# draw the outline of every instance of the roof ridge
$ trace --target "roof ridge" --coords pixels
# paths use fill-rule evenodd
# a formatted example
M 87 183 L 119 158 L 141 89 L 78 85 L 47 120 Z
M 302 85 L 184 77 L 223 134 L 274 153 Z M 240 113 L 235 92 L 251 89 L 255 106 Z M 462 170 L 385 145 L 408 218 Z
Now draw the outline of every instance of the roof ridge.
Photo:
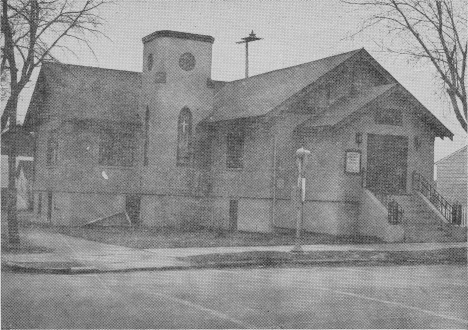
M 112 71 L 125 72 L 141 74 L 141 72 L 137 71 L 124 70 L 109 68 L 105 68 L 94 66 L 82 65 L 70 63 L 66 63 L 50 61 L 45 61 L 44 60 L 43 65 L 48 65 L 67 66 L 71 66 L 85 68 L 103 70 L 108 70 Z
M 327 59 L 352 53 L 356 53 L 364 49 L 364 47 L 361 47 L 361 48 L 350 51 L 337 54 L 330 56 L 325 57 L 311 61 L 291 66 L 261 73 L 256 75 L 227 82 L 228 84 L 230 83 L 239 82 L 245 80 L 246 80 L 275 72 L 286 70 L 293 68 L 310 65 L 312 63 Z

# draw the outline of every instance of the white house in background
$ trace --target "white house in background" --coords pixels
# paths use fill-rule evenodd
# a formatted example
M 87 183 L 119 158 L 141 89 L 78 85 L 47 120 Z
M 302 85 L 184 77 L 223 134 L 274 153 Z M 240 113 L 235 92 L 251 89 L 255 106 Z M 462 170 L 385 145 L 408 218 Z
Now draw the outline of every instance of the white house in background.
M 437 166 L 437 189 L 450 203 L 459 202 L 465 205 L 468 205 L 468 174 L 467 170 L 468 164 L 468 154 L 467 152 L 468 146 L 464 146 L 451 154 L 441 159 L 434 164 Z
M 17 200 L 17 208 L 20 210 L 28 209 L 31 205 L 32 201 L 28 191 L 32 189 L 33 176 L 34 144 L 33 136 L 20 127 L 19 134 L 15 137 L 17 150 L 16 171 L 18 193 Z M 6 209 L 7 203 L 7 199 L 8 177 L 9 173 L 8 164 L 8 149 L 13 137 L 7 130 L 1 133 L 1 204 L 2 210 Z
M 16 174 L 18 194 L 17 195 L 17 206 L 18 210 L 23 210 L 27 209 L 32 206 L 29 204 L 32 203 L 29 199 L 27 191 L 32 188 L 32 177 L 33 161 L 33 157 L 21 156 L 17 156 L 17 170 Z M 8 168 L 8 155 L 1 155 L 1 201 L 2 209 L 6 209 L 7 198 L 8 178 L 9 173 Z

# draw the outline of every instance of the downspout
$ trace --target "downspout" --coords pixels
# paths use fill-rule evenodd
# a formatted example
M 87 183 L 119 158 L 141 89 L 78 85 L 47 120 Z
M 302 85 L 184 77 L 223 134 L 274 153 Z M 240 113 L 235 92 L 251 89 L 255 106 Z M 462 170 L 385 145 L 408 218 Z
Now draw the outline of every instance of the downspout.
M 277 200 L 276 191 L 276 180 L 277 180 L 276 176 L 277 176 L 276 172 L 276 168 L 277 148 L 277 139 L 276 134 L 275 134 L 273 142 L 273 178 L 272 195 L 272 199 L 271 220 L 271 224 L 272 228 L 274 227 L 276 214 L 276 198 Z

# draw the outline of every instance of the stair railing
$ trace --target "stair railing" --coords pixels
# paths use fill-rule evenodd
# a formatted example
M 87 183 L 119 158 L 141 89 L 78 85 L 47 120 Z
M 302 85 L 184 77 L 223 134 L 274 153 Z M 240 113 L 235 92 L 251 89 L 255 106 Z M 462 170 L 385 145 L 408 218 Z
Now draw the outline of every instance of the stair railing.
M 448 202 L 429 182 L 429 181 L 420 174 L 414 171 L 412 175 L 412 186 L 413 190 L 418 191 L 428 199 L 432 204 L 444 217 L 449 223 L 454 224 L 461 226 L 466 226 L 466 221 L 464 218 L 464 214 L 466 214 L 466 209 L 457 204 L 453 205 Z

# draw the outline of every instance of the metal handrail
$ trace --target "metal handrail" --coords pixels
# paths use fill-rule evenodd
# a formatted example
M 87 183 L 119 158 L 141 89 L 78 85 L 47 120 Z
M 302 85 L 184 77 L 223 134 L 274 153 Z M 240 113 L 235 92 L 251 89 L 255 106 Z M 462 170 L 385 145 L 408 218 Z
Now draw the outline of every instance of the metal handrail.
M 448 202 L 422 175 L 414 171 L 412 175 L 412 185 L 413 189 L 419 192 L 425 196 L 432 204 L 444 217 L 448 222 L 452 224 L 463 225 L 461 222 L 462 218 L 462 214 L 460 209 L 461 205 L 453 205 Z

